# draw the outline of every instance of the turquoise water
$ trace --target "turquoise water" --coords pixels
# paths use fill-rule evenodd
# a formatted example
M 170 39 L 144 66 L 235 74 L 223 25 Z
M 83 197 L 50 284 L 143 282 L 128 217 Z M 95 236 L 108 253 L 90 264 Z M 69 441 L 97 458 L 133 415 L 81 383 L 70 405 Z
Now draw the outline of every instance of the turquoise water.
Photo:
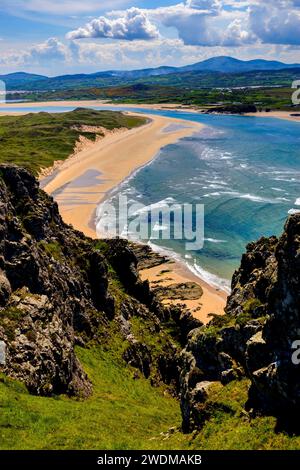
M 205 242 L 202 250 L 186 252 L 184 241 L 172 240 L 155 240 L 155 245 L 170 250 L 185 260 L 192 270 L 211 282 L 226 286 L 235 269 L 239 266 L 241 254 L 245 251 L 246 244 L 263 236 L 278 235 L 282 230 L 288 214 L 300 208 L 300 124 L 277 119 L 248 117 L 204 115 L 171 111 L 155 111 L 143 110 L 149 113 L 180 118 L 186 120 L 200 122 L 207 126 L 200 132 L 162 149 L 156 159 L 125 181 L 111 197 L 111 202 L 116 203 L 118 193 L 126 194 L 131 200 L 147 205 L 156 204 L 163 207 L 166 200 L 179 203 L 197 203 L 205 205 Z M 68 111 L 73 107 L 50 107 L 41 109 L 27 107 L 27 111 Z M 142 112 L 141 108 L 135 111 Z
M 241 255 L 248 243 L 262 236 L 279 235 L 282 229 L 289 212 L 300 207 L 295 204 L 300 195 L 300 124 L 276 119 L 229 116 L 181 115 L 182 118 L 205 123 L 207 127 L 200 133 L 164 148 L 155 160 L 122 185 L 121 191 L 131 198 L 147 205 L 158 203 L 163 206 L 165 200 L 180 203 L 201 203 L 205 205 L 205 241 L 203 250 L 186 253 L 184 241 L 155 241 L 156 245 L 163 246 L 176 252 L 199 274 L 211 282 L 227 285 L 222 279 L 229 280 L 240 262 Z M 175 113 L 163 113 L 173 117 Z

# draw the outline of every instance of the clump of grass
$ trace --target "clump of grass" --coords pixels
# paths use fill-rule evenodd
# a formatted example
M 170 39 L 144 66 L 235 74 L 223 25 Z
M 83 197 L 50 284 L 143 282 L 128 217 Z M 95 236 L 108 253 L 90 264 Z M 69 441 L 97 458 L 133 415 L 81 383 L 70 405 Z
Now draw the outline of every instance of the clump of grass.
M 5 333 L 5 334 L 9 340 L 13 341 L 15 337 L 15 330 L 17 327 L 19 322 L 21 321 L 25 314 L 22 310 L 12 306 L 0 309 L 0 327 L 2 327 Z
M 38 245 L 43 248 L 46 253 L 51 257 L 53 257 L 56 261 L 60 261 L 60 263 L 63 259 L 63 255 L 61 245 L 57 242 L 46 242 L 43 240 L 39 242 Z

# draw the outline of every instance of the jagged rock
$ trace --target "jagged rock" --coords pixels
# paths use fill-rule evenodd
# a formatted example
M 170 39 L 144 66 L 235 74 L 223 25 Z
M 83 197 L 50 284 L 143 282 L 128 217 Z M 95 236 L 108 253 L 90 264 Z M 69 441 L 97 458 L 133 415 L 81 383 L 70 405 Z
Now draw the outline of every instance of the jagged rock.
M 221 382 L 223 385 L 227 385 L 229 383 L 242 377 L 243 373 L 239 368 L 232 368 L 221 372 Z
M 85 338 L 93 338 L 99 324 L 113 318 L 115 310 L 114 300 L 108 290 L 108 273 L 106 261 L 93 242 L 63 223 L 58 211 L 57 204 L 40 189 L 36 180 L 28 171 L 11 165 L 1 165 L 0 173 L 0 339 L 6 346 L 6 361 L 4 372 L 23 381 L 31 392 L 43 395 L 54 393 L 66 393 L 87 396 L 91 391 L 91 385 L 74 352 L 74 344 L 85 344 Z M 122 246 L 112 246 L 117 260 L 119 253 L 123 271 L 127 273 L 132 269 L 128 259 L 136 260 L 129 249 L 124 258 Z M 139 280 L 133 270 L 132 290 Z M 140 310 L 148 310 L 136 301 Z M 144 359 L 143 368 L 148 369 Z
M 230 369 L 233 367 L 233 362 L 231 357 L 227 354 L 223 352 L 220 352 L 218 355 L 218 360 L 220 365 L 221 371 L 222 369 L 221 376 L 223 372 L 224 371 Z
M 200 299 L 203 294 L 203 290 L 200 285 L 193 282 L 188 282 L 184 283 L 177 283 L 166 286 L 158 286 L 153 289 L 158 298 L 160 299 L 183 300 L 181 301 L 192 300 L 196 300 Z
M 210 324 L 190 333 L 188 343 L 181 357 L 181 388 L 183 425 L 185 429 L 191 429 L 192 422 L 197 423 L 197 412 L 200 423 L 203 416 L 203 408 L 198 406 L 193 396 L 195 385 L 194 381 L 189 382 L 189 376 L 196 367 L 202 372 L 202 380 L 220 380 L 224 385 L 246 374 L 251 379 L 247 408 L 274 414 L 280 416 L 289 414 L 295 416 L 300 410 L 300 364 L 292 362 L 293 343 L 300 339 L 300 213 L 289 217 L 282 236 L 278 239 L 276 237 L 262 238 L 258 242 L 249 244 L 242 258 L 240 268 L 235 272 L 232 282 L 232 292 L 228 299 L 225 317 L 214 317 Z
M 178 352 L 176 347 L 172 344 L 170 344 L 169 350 L 160 355 L 158 359 L 158 369 L 161 377 L 164 383 L 169 384 L 167 385 L 173 384 L 174 388 L 177 393 L 179 385 L 179 369 Z
M 5 274 L 0 269 L 0 306 L 4 306 L 7 302 L 12 291 L 11 288 L 10 284 Z
M 74 346 L 87 347 L 90 343 L 104 342 L 110 335 L 110 328 L 129 343 L 123 358 L 132 366 L 138 369 L 155 384 L 166 382 L 173 395 L 179 388 L 178 347 L 172 342 L 172 336 L 164 327 L 164 322 L 168 322 L 177 343 L 185 338 L 190 330 L 199 324 L 186 312 L 178 312 L 178 318 L 173 318 L 171 310 L 160 303 L 149 287 L 149 282 L 141 282 L 137 269 L 139 261 L 136 252 L 145 260 L 149 255 L 152 263 L 160 263 L 162 258 L 152 254 L 148 247 L 137 247 L 125 240 L 120 239 L 103 241 L 91 240 L 64 223 L 59 214 L 57 204 L 40 189 L 37 181 L 28 171 L 11 165 L 0 165 L 0 342 L 3 362 L 2 369 L 7 375 L 23 381 L 31 392 L 42 395 L 64 393 L 88 396 L 91 392 L 91 385 L 76 356 Z M 157 334 L 157 343 L 152 344 L 152 338 Z M 133 329 L 133 320 L 137 316 L 139 319 Z
M 195 387 L 192 392 L 192 400 L 196 402 L 198 405 L 198 403 L 202 403 L 208 399 L 209 395 L 209 390 L 213 383 L 213 382 L 206 381 L 202 381 L 202 382 L 197 383 Z
M 148 378 L 150 374 L 151 362 L 151 354 L 149 349 L 147 345 L 139 342 L 134 339 L 128 347 L 123 354 L 123 359 L 130 365 L 140 370 L 145 377 Z
M 275 252 L 276 262 L 276 280 L 269 291 L 267 302 L 269 316 L 263 328 L 262 337 L 269 352 L 264 361 L 250 376 L 252 382 L 251 399 L 257 408 L 261 407 L 277 414 L 290 412 L 296 414 L 300 409 L 300 365 L 292 362 L 293 351 L 292 346 L 294 341 L 299 340 L 300 334 L 300 215 L 296 214 L 288 218 L 283 235 L 279 239 Z M 249 354 L 250 360 L 253 355 Z
M 6 343 L 4 341 L 0 341 L 0 366 L 5 366 L 6 362 Z
M 272 359 L 272 354 L 269 352 L 268 347 L 262 335 L 262 331 L 259 331 L 248 340 L 246 344 L 246 350 L 245 354 L 247 370 L 251 372 L 260 369 L 268 360 L 271 361 Z

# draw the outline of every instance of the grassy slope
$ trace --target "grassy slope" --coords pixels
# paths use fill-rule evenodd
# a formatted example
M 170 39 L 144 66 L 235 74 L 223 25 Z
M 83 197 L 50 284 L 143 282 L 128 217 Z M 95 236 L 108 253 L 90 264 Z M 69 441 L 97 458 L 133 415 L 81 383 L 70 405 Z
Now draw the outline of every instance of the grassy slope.
M 293 69 L 251 71 L 249 72 L 228 73 L 208 71 L 188 71 L 184 72 L 142 77 L 127 77 L 115 75 L 86 76 L 76 77 L 69 76 L 44 79 L 40 81 L 36 80 L 20 85 L 20 83 L 13 86 L 8 85 L 7 89 L 44 91 L 55 90 L 78 90 L 86 88 L 95 87 L 101 88 L 114 86 L 133 85 L 140 83 L 152 85 L 185 87 L 196 88 L 204 87 L 209 88 L 239 86 L 271 86 L 275 85 L 290 86 L 293 80 L 299 79 L 299 68 Z
M 94 393 L 92 397 L 84 402 L 62 396 L 51 398 L 46 398 L 31 396 L 22 385 L 6 378 L 0 385 L 1 414 L 0 419 L 0 449 L 123 449 L 146 448 L 151 446 L 150 438 L 158 435 L 160 431 L 166 431 L 170 426 L 179 424 L 180 420 L 179 407 L 175 399 L 164 397 L 161 391 L 152 388 L 149 382 L 144 379 L 134 380 L 130 369 L 112 359 L 111 353 L 95 348 L 90 350 L 77 350 L 78 355 L 85 367 L 94 386 Z
M 82 132 L 73 128 L 73 126 L 80 126 L 84 125 L 99 126 L 109 129 L 124 127 L 130 128 L 145 124 L 145 119 L 137 117 L 128 116 L 118 112 L 89 110 L 80 108 L 71 112 L 63 113 L 32 113 L 22 116 L 6 116 L 0 117 L 0 163 L 14 163 L 32 170 L 36 175 L 42 167 L 47 167 L 52 165 L 55 160 L 64 160 L 73 152 L 75 144 Z M 95 133 L 89 132 L 83 134 L 88 138 L 95 139 Z
M 180 421 L 179 403 L 174 399 L 163 393 L 163 389 L 154 389 L 146 379 L 134 379 L 132 370 L 111 356 L 111 352 L 105 351 L 98 346 L 87 350 L 78 348 L 77 353 L 94 385 L 94 395 L 84 402 L 63 396 L 51 398 L 30 396 L 23 385 L 3 376 L 0 379 L 0 399 L 1 403 L 0 426 L 0 449 L 137 449 L 267 449 L 300 449 L 300 438 L 274 432 L 275 419 L 271 417 L 261 417 L 249 420 L 243 411 L 243 405 L 246 400 L 248 381 L 234 382 L 225 387 L 216 384 L 208 408 L 212 416 L 199 434 L 184 435 L 177 431 L 170 435 L 165 434 L 171 426 L 179 427 Z

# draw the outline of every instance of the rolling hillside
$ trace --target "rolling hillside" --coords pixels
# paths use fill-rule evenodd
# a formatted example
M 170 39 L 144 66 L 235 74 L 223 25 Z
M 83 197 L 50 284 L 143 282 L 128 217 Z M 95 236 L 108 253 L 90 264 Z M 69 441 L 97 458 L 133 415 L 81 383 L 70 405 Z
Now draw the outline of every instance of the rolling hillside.
M 0 79 L 4 81 L 8 90 L 41 91 L 75 89 L 94 87 L 102 87 L 126 85 L 137 83 L 159 84 L 169 86 L 186 86 L 199 87 L 255 86 L 276 85 L 286 85 L 299 78 L 300 72 L 300 64 L 285 64 L 281 62 L 261 60 L 243 61 L 229 57 L 215 57 L 207 60 L 183 67 L 162 67 L 129 71 L 106 71 L 89 74 L 66 75 L 54 77 L 47 77 L 39 75 L 27 74 L 23 72 L 0 76 Z

